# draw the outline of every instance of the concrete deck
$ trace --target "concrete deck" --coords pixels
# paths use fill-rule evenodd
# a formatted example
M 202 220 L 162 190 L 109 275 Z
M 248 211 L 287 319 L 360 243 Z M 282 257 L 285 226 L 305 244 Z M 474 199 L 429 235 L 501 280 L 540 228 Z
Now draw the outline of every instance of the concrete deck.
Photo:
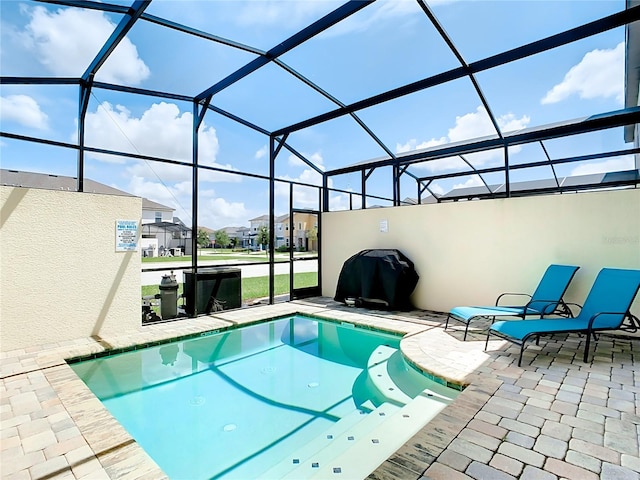
M 158 479 L 167 477 L 108 412 L 67 365 L 64 359 L 135 345 L 145 344 L 297 312 L 312 314 L 405 334 L 400 347 L 408 359 L 418 367 L 455 385 L 467 385 L 458 398 L 368 477 L 374 479 L 577 479 L 640 479 L 640 342 L 624 337 L 602 335 L 588 364 L 581 363 L 584 339 L 576 335 L 552 337 L 526 349 L 522 368 L 517 367 L 518 349 L 502 341 L 492 341 L 485 353 L 482 321 L 471 325 L 466 343 L 462 341 L 463 324 L 454 324 L 443 330 L 445 316 L 436 312 L 416 311 L 405 313 L 351 309 L 324 298 L 302 301 L 224 312 L 215 315 L 142 327 L 137 334 L 111 338 L 88 338 L 62 344 L 35 346 L 29 349 L 0 354 L 1 403 L 0 472 L 2 479 Z

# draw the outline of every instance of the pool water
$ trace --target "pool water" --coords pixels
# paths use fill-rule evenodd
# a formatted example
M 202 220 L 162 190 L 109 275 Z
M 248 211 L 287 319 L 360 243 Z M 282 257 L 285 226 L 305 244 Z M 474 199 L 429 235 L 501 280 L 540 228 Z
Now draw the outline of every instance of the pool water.
M 329 472 L 340 474 L 344 468 L 334 466 L 334 460 L 369 434 L 377 437 L 366 440 L 374 448 L 385 439 L 383 422 L 398 422 L 399 415 L 417 398 L 423 403 L 413 411 L 429 410 L 411 419 L 409 435 L 398 447 L 456 396 L 457 392 L 429 380 L 405 363 L 399 351 L 399 337 L 329 322 L 296 316 L 257 325 L 73 364 L 72 368 L 141 446 L 172 479 L 202 479 L 309 478 L 329 467 Z M 371 465 L 357 467 L 371 471 L 389 455 L 383 452 L 382 457 L 358 458 L 360 463 L 369 461 Z

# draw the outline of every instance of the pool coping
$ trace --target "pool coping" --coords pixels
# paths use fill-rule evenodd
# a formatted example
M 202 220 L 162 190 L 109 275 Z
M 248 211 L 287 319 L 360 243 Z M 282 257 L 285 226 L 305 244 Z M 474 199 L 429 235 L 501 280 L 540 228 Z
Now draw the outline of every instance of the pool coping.
M 19 375 L 41 372 L 46 379 L 94 456 L 69 466 L 79 468 L 88 462 L 97 459 L 106 478 L 168 478 L 164 473 L 77 376 L 66 359 L 93 358 L 110 353 L 121 352 L 158 345 L 179 339 L 195 338 L 210 332 L 218 332 L 297 314 L 332 322 L 346 322 L 367 329 L 402 335 L 401 348 L 406 359 L 416 367 L 439 379 L 440 383 L 466 387 L 451 404 L 430 421 L 427 428 L 423 428 L 371 474 L 371 478 L 419 478 L 428 466 L 480 409 L 500 385 L 500 381 L 483 378 L 481 387 L 475 384 L 477 379 L 473 372 L 445 372 L 442 377 L 438 371 L 440 364 L 428 365 L 429 358 L 419 356 L 421 334 L 433 331 L 435 327 L 424 323 L 411 323 L 388 314 L 373 315 L 369 312 L 319 306 L 300 302 L 217 313 L 209 316 L 163 324 L 145 325 L 137 334 L 117 337 L 87 339 L 51 348 L 38 348 L 31 354 L 24 352 L 22 359 L 27 360 L 21 368 L 7 368 L 6 359 L 3 355 L 1 378 L 6 379 Z

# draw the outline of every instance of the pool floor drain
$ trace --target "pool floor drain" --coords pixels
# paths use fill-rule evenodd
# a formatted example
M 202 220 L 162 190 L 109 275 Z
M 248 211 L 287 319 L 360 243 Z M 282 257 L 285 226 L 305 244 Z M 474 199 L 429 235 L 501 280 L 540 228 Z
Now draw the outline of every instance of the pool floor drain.
M 200 406 L 204 404 L 206 400 L 205 397 L 201 396 L 196 396 L 189 400 L 189 405 L 194 406 Z
M 319 383 L 315 382 L 310 382 L 308 385 L 309 388 L 317 388 L 319 385 Z
M 235 424 L 228 424 L 224 426 L 223 429 L 225 432 L 229 432 L 234 431 L 237 427 L 237 425 Z

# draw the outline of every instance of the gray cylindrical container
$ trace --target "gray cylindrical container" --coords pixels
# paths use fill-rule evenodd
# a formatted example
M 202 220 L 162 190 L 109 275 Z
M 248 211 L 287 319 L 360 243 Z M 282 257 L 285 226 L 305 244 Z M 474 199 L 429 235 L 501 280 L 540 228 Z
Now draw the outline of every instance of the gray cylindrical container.
M 159 286 L 160 291 L 161 309 L 161 316 L 163 320 L 177 317 L 178 288 L 178 284 L 173 272 L 169 275 L 163 275 L 161 282 Z

